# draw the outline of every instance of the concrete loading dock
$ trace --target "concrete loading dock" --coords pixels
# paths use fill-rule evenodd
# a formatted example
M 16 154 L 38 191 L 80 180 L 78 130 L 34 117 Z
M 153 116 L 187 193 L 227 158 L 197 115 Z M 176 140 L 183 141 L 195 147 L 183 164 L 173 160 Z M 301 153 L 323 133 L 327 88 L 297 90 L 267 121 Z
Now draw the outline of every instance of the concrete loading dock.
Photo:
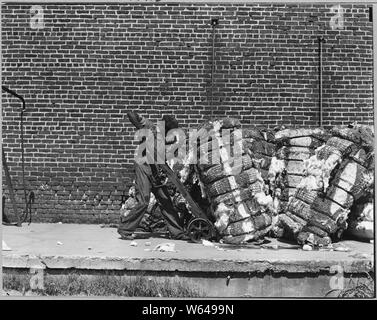
M 373 244 L 353 241 L 345 241 L 341 244 L 351 249 L 347 252 L 335 251 L 304 251 L 297 249 L 267 249 L 234 248 L 223 246 L 224 251 L 194 243 L 157 238 L 137 240 L 137 247 L 130 246 L 131 241 L 120 240 L 114 228 L 101 228 L 95 225 L 33 224 L 22 228 L 7 227 L 3 229 L 3 237 L 12 250 L 3 252 L 3 274 L 29 273 L 31 268 L 42 268 L 46 274 L 65 274 L 74 271 L 87 276 L 111 274 L 127 277 L 138 275 L 150 277 L 177 279 L 187 279 L 192 287 L 198 288 L 206 297 L 324 297 L 336 283 L 339 270 L 344 271 L 344 285 L 346 288 L 351 276 L 355 281 L 367 279 L 367 273 L 374 277 Z M 174 242 L 177 252 L 162 252 L 144 251 L 164 242 Z M 270 247 L 280 243 L 273 238 Z M 145 242 L 151 242 L 151 246 L 146 246 Z M 288 246 L 285 242 L 280 246 Z

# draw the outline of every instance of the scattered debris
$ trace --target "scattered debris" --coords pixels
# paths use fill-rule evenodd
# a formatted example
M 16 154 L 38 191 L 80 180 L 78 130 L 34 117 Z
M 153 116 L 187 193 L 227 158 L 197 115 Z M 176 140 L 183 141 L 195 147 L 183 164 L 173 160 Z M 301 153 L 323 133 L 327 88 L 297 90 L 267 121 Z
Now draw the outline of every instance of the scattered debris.
M 313 249 L 314 248 L 310 245 L 307 244 L 303 245 L 302 249 L 305 251 L 312 251 Z
M 340 243 L 341 244 L 333 244 L 334 251 L 337 251 L 346 252 L 350 251 L 350 248 L 345 246 L 344 245 Z
M 11 251 L 12 249 L 6 244 L 4 240 L 2 242 L 2 251 Z
M 202 243 L 204 246 L 212 247 L 215 245 L 213 243 L 207 240 L 204 240 L 203 238 Z
M 166 252 L 178 252 L 175 249 L 175 244 L 173 243 L 160 243 L 162 244 L 158 244 L 153 250 L 153 251 Z

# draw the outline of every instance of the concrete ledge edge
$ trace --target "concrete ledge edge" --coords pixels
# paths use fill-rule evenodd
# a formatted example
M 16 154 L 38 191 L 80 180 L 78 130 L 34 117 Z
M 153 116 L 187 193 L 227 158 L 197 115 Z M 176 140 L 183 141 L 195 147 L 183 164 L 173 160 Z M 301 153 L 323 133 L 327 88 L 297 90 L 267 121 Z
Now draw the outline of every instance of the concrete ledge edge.
M 230 260 L 200 259 L 152 258 L 99 257 L 77 256 L 43 256 L 23 255 L 7 254 L 3 256 L 3 268 L 24 269 L 36 268 L 51 269 L 103 270 L 129 271 L 192 272 L 234 272 L 249 273 L 254 272 L 265 273 L 269 272 L 276 273 L 313 273 L 330 272 L 330 267 L 340 265 L 343 269 L 344 273 L 362 273 L 374 271 L 374 264 L 372 259 L 360 259 L 336 261 L 319 261 L 313 260 L 309 261 L 305 260 L 296 261 L 292 260 L 277 260 L 265 261 L 261 260 L 247 261 L 243 260 L 235 261 Z

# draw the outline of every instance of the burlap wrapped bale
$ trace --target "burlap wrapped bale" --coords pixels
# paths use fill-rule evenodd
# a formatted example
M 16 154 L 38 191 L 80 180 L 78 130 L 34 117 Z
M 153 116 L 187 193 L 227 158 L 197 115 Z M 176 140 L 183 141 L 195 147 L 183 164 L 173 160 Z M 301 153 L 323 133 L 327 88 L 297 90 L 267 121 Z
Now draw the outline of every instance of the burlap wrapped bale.
M 216 208 L 214 215 L 216 218 L 218 223 L 224 227 L 222 228 L 227 228 L 230 223 L 236 222 L 252 216 L 256 216 L 266 212 L 262 209 L 256 198 L 250 198 L 250 199 L 238 202 L 226 203 L 220 203 Z M 218 230 L 221 232 L 224 230 Z
M 287 161 L 286 162 L 286 170 L 288 175 L 292 174 L 295 175 L 304 175 L 305 165 L 304 166 L 304 161 L 296 160 L 289 160 Z
M 279 216 L 279 223 L 285 228 L 284 236 L 296 240 L 298 243 L 303 244 L 308 242 L 314 245 L 325 245 L 331 243 L 331 240 L 328 236 L 327 232 L 323 231 L 322 229 L 310 224 L 306 221 L 288 211 Z
M 215 131 L 214 130 L 210 136 L 208 141 L 204 140 L 205 141 L 197 141 L 198 147 L 199 156 L 209 153 L 209 152 L 218 150 L 220 147 L 220 145 L 225 148 L 229 148 L 228 149 L 232 157 L 232 152 L 235 145 L 238 144 L 237 146 L 244 149 L 242 154 L 246 154 L 247 144 L 247 140 L 244 139 L 242 135 L 243 130 L 236 131 L 229 128 L 227 132 L 222 129 L 222 138 L 220 142 L 216 139 L 214 139 L 214 135 Z M 232 129 L 237 129 L 236 127 Z
M 303 176 L 301 175 L 296 175 L 290 174 L 292 175 L 288 175 L 287 180 L 287 187 L 293 188 L 297 188 L 297 187 L 300 183 L 302 180 Z
M 251 129 L 243 129 L 243 141 L 245 141 L 245 147 L 253 161 L 256 168 L 260 168 L 268 172 L 271 162 L 273 156 L 274 158 L 276 151 L 276 147 L 274 139 L 274 133 L 270 130 L 262 128 L 255 128 Z
M 247 128 L 242 130 L 242 133 L 243 139 L 248 140 L 251 138 L 251 139 L 258 140 L 265 140 L 264 137 L 263 133 L 258 128 L 254 127 L 255 128 Z
M 258 140 L 252 140 L 250 141 L 246 140 L 246 143 L 248 148 L 251 152 L 253 154 L 257 154 L 264 155 L 270 157 L 271 157 L 275 155 L 275 144 L 267 142 L 268 141 Z
M 324 144 L 329 137 L 327 131 L 321 128 L 289 128 L 275 132 L 275 141 L 279 147 L 279 148 L 276 152 L 277 161 L 283 161 L 284 165 L 284 170 L 281 170 L 277 175 L 280 179 L 271 179 L 270 187 L 273 191 L 272 192 L 278 199 L 280 202 L 280 208 L 281 212 L 285 212 L 287 210 L 289 198 L 285 190 L 289 190 L 291 197 L 295 190 L 300 184 L 306 173 L 305 171 L 306 167 L 305 163 L 314 153 L 315 148 Z
M 256 140 L 267 141 L 265 142 L 275 143 L 275 132 L 265 127 L 257 127 L 253 126 L 255 127 L 247 127 L 243 129 L 243 137 L 244 139 L 251 138 Z
M 348 215 L 348 210 L 344 208 L 324 195 L 312 190 L 307 190 L 303 188 L 299 188 L 294 195 L 294 198 L 301 200 L 312 206 L 317 211 L 327 215 L 335 221 L 342 219 L 342 220 Z
M 314 154 L 314 150 L 310 148 L 304 147 L 284 146 L 283 145 L 276 153 L 276 155 L 278 159 L 287 160 L 296 160 L 303 161 L 308 159 Z
M 333 185 L 326 191 L 326 196 L 332 200 L 334 202 L 335 202 L 344 208 L 350 208 L 352 205 L 354 200 L 353 196 L 346 191 Z
M 216 220 L 215 226 L 217 227 L 220 232 L 225 233 L 225 231 L 229 225 L 229 224 L 237 222 L 245 219 L 250 217 L 250 210 L 248 205 L 244 202 L 241 202 L 233 204 L 228 205 L 221 203 L 217 208 L 215 212 L 215 216 Z
M 248 217 L 242 220 L 234 222 L 235 223 L 230 223 L 226 229 L 225 229 L 223 234 L 226 236 L 237 236 L 245 234 L 249 234 L 255 231 L 263 229 L 271 225 L 271 216 L 267 214 L 260 214 L 260 215 L 252 217 Z
M 309 224 L 305 226 L 304 226 L 301 233 L 311 233 L 316 236 L 317 242 L 317 243 L 321 243 L 322 241 L 318 239 L 323 238 L 329 238 L 328 235 L 328 233 L 320 228 L 310 224 Z M 308 238 L 304 239 L 307 240 L 307 239 Z M 304 243 L 303 241 L 302 243 Z
M 212 183 L 225 177 L 232 175 L 232 171 L 228 172 L 224 169 L 224 163 L 223 163 L 216 165 L 206 170 L 202 170 L 201 174 L 201 178 L 203 182 L 203 183 L 208 184 Z M 250 169 L 253 165 L 253 163 L 252 159 L 247 155 L 242 156 L 242 157 L 240 165 L 238 165 L 233 163 L 229 166 L 235 170 L 236 171 L 239 169 L 240 172 Z
M 241 127 L 241 125 L 238 119 L 230 118 L 225 118 L 223 119 L 217 119 L 210 121 L 203 122 L 198 128 L 195 135 L 189 136 L 190 142 L 189 151 L 184 160 L 183 159 L 184 168 L 181 173 L 181 176 L 184 181 L 186 176 L 187 177 L 190 165 L 196 163 L 199 167 L 200 171 L 208 169 L 220 163 L 219 156 L 219 150 L 220 148 L 219 141 L 214 134 L 221 135 L 221 130 L 225 129 L 234 139 L 234 132 Z M 242 132 L 240 129 L 240 138 L 237 139 L 237 145 L 240 144 L 240 148 L 242 152 Z M 190 140 L 196 137 L 195 142 Z M 225 150 L 227 144 L 225 142 Z
M 308 222 L 308 225 L 313 225 L 321 229 L 326 232 L 330 233 L 334 233 L 337 229 L 337 223 L 328 216 L 319 212 L 319 211 L 315 210 L 311 204 L 308 204 L 301 200 L 294 197 L 290 202 L 287 210 L 292 213 Z
M 360 125 L 356 123 L 345 126 L 337 126 L 331 129 L 330 131 L 332 135 L 337 136 L 350 141 L 369 151 L 373 150 L 374 140 L 374 136 L 373 127 L 364 125 Z
M 342 165 L 335 177 L 333 181 L 333 185 L 338 187 L 352 195 L 354 201 L 358 199 L 366 193 L 364 192 L 374 184 L 374 173 L 368 170 L 364 167 L 356 162 L 352 160 L 346 160 Z
M 237 184 L 234 176 L 230 176 L 214 182 L 208 185 L 207 186 L 207 193 L 210 198 L 213 198 L 226 193 L 230 192 L 240 187 Z
M 330 244 L 332 242 L 330 237 L 317 235 L 314 228 L 305 228 L 303 231 L 298 234 L 297 239 L 298 243 L 303 244 L 309 243 L 310 244 L 314 246 L 326 246 Z
M 367 168 L 370 166 L 371 162 L 372 154 L 365 151 L 365 150 L 361 148 L 359 149 L 354 151 L 349 154 L 349 159 L 354 161 Z M 371 166 L 374 166 L 374 161 L 372 163 L 373 165 Z
M 269 171 L 264 169 L 260 168 L 259 173 L 260 171 L 260 175 L 265 183 L 268 183 L 269 173 Z
M 216 197 L 222 194 L 227 193 L 238 188 L 242 188 L 247 186 L 257 181 L 257 180 L 261 180 L 261 176 L 259 172 L 256 168 L 251 168 L 242 172 L 236 176 L 229 176 L 216 181 L 208 185 L 208 195 L 211 197 Z
M 323 141 L 314 137 L 301 137 L 297 138 L 294 138 L 290 139 L 285 142 L 285 145 L 292 146 L 301 147 L 316 148 L 322 145 L 323 143 Z
M 239 189 L 239 188 L 232 191 L 222 195 L 217 196 L 212 198 L 212 201 L 215 206 L 217 206 L 222 203 L 229 205 L 245 201 L 252 197 L 252 195 L 249 189 L 247 188 Z
M 287 212 L 289 203 L 289 200 L 279 199 L 279 204 L 278 209 L 279 207 L 279 213 L 282 213 Z
M 289 129 L 284 129 L 279 131 L 275 133 L 275 139 L 276 141 L 295 138 L 308 137 L 314 137 L 318 139 L 325 140 L 326 140 L 327 134 L 327 133 L 324 129 L 320 128 L 287 128 Z
M 320 160 L 326 160 L 330 158 L 330 156 L 339 158 L 339 159 L 343 157 L 344 156 L 341 151 L 336 148 L 335 146 L 330 146 L 326 144 L 322 147 L 317 149 L 317 151 L 316 155 L 319 161 Z
M 249 154 L 253 162 L 255 167 L 263 169 L 267 171 L 271 163 L 272 158 L 275 154 L 275 145 L 266 141 L 262 140 L 251 140 L 245 139 L 245 148 L 247 148 Z
M 236 181 L 237 184 L 242 187 L 251 185 L 258 181 L 262 182 L 262 177 L 261 173 L 258 169 L 254 168 L 251 168 L 244 171 L 235 177 Z
M 257 194 L 261 194 L 263 193 L 267 194 L 267 188 L 263 181 L 257 180 L 254 182 L 250 182 L 249 187 L 248 186 L 249 191 L 252 196 L 253 197 L 257 195 Z
M 221 131 L 224 127 L 218 122 L 209 121 L 203 128 L 215 130 L 213 138 L 217 140 L 220 151 L 219 156 L 220 163 L 212 166 L 199 164 L 198 168 L 200 179 L 205 184 L 206 193 L 212 204 L 216 227 L 224 242 L 237 243 L 257 239 L 267 233 L 271 225 L 270 210 L 273 199 L 266 194 L 266 188 L 262 176 L 267 176 L 268 171 L 262 172 L 261 167 L 268 167 L 268 162 L 260 165 L 264 157 L 274 154 L 274 146 L 265 140 L 272 139 L 269 135 L 256 129 L 243 130 L 243 142 L 231 137 L 228 141 L 229 148 L 220 149 L 227 144 L 222 140 Z M 242 147 L 246 147 L 246 151 L 242 148 L 241 164 L 233 171 L 228 160 L 234 154 L 230 154 L 235 143 L 241 143 Z M 216 148 L 216 143 L 211 146 L 204 146 L 202 151 L 208 149 L 212 151 Z M 238 121 L 224 121 L 229 128 Z
M 296 193 L 296 188 L 290 188 L 288 187 L 281 191 L 280 198 L 282 201 L 286 201 L 288 202 Z
M 334 147 L 343 155 L 341 156 L 345 156 L 360 149 L 354 142 L 350 141 L 337 137 L 332 137 L 327 141 L 326 146 L 333 147 Z
M 372 169 L 366 168 L 365 164 L 369 164 L 368 155 L 373 148 L 367 143 L 371 143 L 370 134 L 365 140 L 358 129 L 338 127 L 330 131 L 334 135 L 328 138 L 326 144 L 317 148 L 314 156 L 304 161 L 306 167 L 305 176 L 299 184 L 296 193 L 290 200 L 285 214 L 280 216 L 280 222 L 285 228 L 286 234 L 289 234 L 301 244 L 308 243 L 315 245 L 325 245 L 330 243 L 332 239 L 338 239 L 347 227 L 347 220 L 350 210 L 356 199 L 361 199 L 374 183 Z M 371 134 L 368 130 L 362 131 Z

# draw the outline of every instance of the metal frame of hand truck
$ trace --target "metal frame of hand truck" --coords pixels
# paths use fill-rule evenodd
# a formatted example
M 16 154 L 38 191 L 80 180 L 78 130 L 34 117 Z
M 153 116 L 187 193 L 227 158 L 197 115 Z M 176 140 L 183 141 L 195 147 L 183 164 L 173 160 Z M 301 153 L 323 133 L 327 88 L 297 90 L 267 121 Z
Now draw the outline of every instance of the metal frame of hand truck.
M 217 237 L 216 229 L 213 224 L 208 218 L 206 214 L 194 200 L 173 171 L 167 164 L 158 164 L 157 166 L 163 171 L 170 182 L 174 184 L 174 185 L 187 202 L 191 210 L 192 215 L 194 216 L 188 223 L 186 231 L 188 235 L 192 241 L 197 242 L 203 240 L 209 240 Z

